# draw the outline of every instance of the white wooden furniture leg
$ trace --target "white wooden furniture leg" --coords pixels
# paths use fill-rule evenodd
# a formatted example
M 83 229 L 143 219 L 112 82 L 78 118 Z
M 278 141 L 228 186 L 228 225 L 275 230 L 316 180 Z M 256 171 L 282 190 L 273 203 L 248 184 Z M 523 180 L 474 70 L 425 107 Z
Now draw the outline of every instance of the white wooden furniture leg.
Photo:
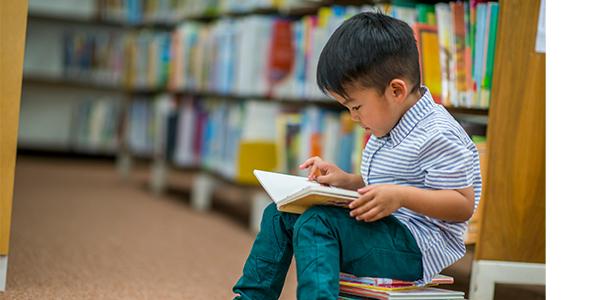
M 545 264 L 497 261 L 485 260 L 479 260 L 473 262 L 471 275 L 469 299 L 474 300 L 492 300 L 494 296 L 495 283 L 522 284 L 526 284 L 545 285 Z
M 260 229 L 260 225 L 264 209 L 272 202 L 271 198 L 264 192 L 260 191 L 255 193 L 252 199 L 252 208 L 250 218 L 250 228 L 254 233 L 258 233 Z
M 118 154 L 117 159 L 117 169 L 119 174 L 122 179 L 128 179 L 130 175 L 132 167 L 132 161 L 131 156 L 129 153 L 125 153 L 122 151 Z
M 191 197 L 191 206 L 196 210 L 201 211 L 205 211 L 209 209 L 211 205 L 212 201 L 213 193 L 216 186 L 216 182 L 214 178 L 208 174 L 204 174 L 200 173 L 194 178 Z
M 7 278 L 7 276 L 8 256 L 4 256 L 0 255 L 0 292 L 1 292 L 5 291 Z
M 155 160 L 152 165 L 151 182 L 151 189 L 154 194 L 158 195 L 163 193 L 166 187 L 167 165 L 163 160 Z

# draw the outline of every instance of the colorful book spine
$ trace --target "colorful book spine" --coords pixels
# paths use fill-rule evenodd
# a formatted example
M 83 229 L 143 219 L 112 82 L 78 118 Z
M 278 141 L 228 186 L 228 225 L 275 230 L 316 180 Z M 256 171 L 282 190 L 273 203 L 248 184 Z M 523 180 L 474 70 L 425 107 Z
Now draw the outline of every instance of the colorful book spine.
M 496 40 L 497 36 L 498 14 L 499 7 L 497 2 L 489 2 L 488 5 L 488 14 L 489 22 L 488 39 L 485 68 L 485 73 L 483 77 L 481 92 L 482 90 L 482 96 L 481 107 L 489 107 L 490 98 L 492 83 L 494 67 L 495 56 Z
M 440 60 L 440 53 L 438 39 L 437 27 L 429 25 L 417 23 L 414 27 L 415 34 L 420 56 L 421 73 L 422 83 L 428 87 L 435 101 L 441 104 L 442 100 L 442 76 Z
M 455 61 L 454 68 L 455 77 L 453 81 L 453 86 L 456 91 L 455 96 L 456 98 L 454 102 L 455 106 L 467 106 L 468 102 L 467 100 L 468 96 L 467 83 L 467 70 L 465 53 L 466 36 L 464 18 L 464 6 L 463 2 L 451 2 L 450 7 L 452 15 L 452 25 L 454 37 L 453 56 Z
M 425 4 L 419 3 L 421 4 L 416 4 L 417 18 L 417 22 L 421 24 L 425 24 L 429 25 L 434 26 L 436 25 L 436 21 L 435 8 L 433 5 L 429 4 Z
M 451 28 L 450 8 L 447 3 L 439 3 L 435 5 L 436 13 L 439 42 L 441 78 L 442 88 L 441 101 L 444 106 L 452 106 L 451 88 L 452 82 L 451 72 L 452 68 L 452 60 L 453 62 L 451 47 Z
M 476 7 L 476 16 L 477 20 L 475 48 L 475 57 L 473 74 L 474 88 L 474 102 L 477 103 L 477 106 L 481 106 L 480 101 L 481 87 L 483 79 L 484 74 L 483 74 L 485 58 L 485 44 L 486 36 L 487 28 L 486 30 L 487 8 L 487 3 L 479 3 Z

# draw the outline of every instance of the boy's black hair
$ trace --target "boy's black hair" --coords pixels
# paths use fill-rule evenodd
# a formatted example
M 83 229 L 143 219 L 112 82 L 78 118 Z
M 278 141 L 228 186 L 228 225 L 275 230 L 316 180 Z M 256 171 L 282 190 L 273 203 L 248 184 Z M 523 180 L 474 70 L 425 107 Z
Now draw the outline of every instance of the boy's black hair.
M 317 84 L 323 93 L 334 92 L 347 99 L 348 95 L 346 88 L 351 84 L 357 83 L 366 88 L 375 88 L 382 94 L 391 80 L 395 78 L 401 78 L 410 82 L 413 86 L 410 92 L 416 91 L 420 86 L 420 77 L 419 56 L 413 31 L 407 23 L 378 12 L 365 12 L 356 15 L 345 21 L 330 37 L 320 55 L 317 67 Z

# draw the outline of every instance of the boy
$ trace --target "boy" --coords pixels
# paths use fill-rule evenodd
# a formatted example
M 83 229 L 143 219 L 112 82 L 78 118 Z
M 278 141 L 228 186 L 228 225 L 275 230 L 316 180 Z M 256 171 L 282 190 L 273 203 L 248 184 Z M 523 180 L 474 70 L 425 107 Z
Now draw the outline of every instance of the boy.
M 260 230 L 244 268 L 243 275 L 234 288 L 240 299 L 276 299 L 280 294 L 292 256 L 296 258 L 298 282 L 297 299 L 337 299 L 339 291 L 339 271 L 361 276 L 381 277 L 428 283 L 441 270 L 461 258 L 465 252 L 463 240 L 466 224 L 478 203 L 481 187 L 478 152 L 467 134 L 442 106 L 435 104 L 427 88 L 421 85 L 418 52 L 412 30 L 406 23 L 379 13 L 361 13 L 345 21 L 331 36 L 320 55 L 317 70 L 317 81 L 320 89 L 348 108 L 354 121 L 370 131 L 371 136 L 362 154 L 361 176 L 346 173 L 334 165 L 314 156 L 299 166 L 310 171 L 308 177 L 321 183 L 358 191 L 361 197 L 350 204 L 350 209 L 316 205 L 300 215 L 279 212 L 273 203 L 265 209 Z

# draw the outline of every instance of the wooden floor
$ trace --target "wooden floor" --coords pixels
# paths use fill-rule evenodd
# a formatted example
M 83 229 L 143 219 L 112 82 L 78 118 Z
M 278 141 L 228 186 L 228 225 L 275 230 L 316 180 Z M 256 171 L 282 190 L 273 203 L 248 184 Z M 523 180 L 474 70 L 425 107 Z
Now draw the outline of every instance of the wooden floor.
M 231 288 L 239 276 L 254 237 L 243 224 L 227 213 L 221 211 L 204 213 L 192 211 L 185 202 L 175 196 L 154 197 L 139 181 L 120 181 L 112 162 L 107 161 L 19 156 L 16 171 L 12 232 L 8 265 L 7 291 L 0 294 L 0 299 L 232 299 Z M 498 285 L 495 299 L 519 300 L 524 299 L 545 299 L 544 288 Z M 468 255 L 443 273 L 456 277 L 456 284 L 448 288 L 467 291 L 472 256 Z M 294 299 L 296 284 L 295 269 L 292 265 L 281 299 Z

